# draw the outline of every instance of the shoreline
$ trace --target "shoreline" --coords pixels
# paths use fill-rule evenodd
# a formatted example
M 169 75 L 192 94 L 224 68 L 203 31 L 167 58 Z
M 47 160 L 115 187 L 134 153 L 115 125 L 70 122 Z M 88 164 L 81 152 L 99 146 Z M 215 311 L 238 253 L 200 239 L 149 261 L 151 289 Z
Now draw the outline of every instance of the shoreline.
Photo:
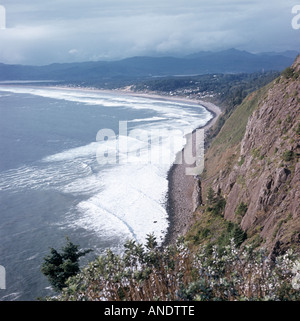
M 164 240 L 163 245 L 169 245 L 174 243 L 178 237 L 182 236 L 187 232 L 194 222 L 193 216 L 194 212 L 201 202 L 201 183 L 198 176 L 185 175 L 185 171 L 187 167 L 192 167 L 184 163 L 180 164 L 173 164 L 168 173 L 167 213 L 168 213 L 170 224 Z M 195 133 L 196 129 L 204 129 L 205 133 L 216 121 L 222 112 L 219 107 L 211 103 L 201 102 L 199 101 L 200 104 L 211 112 L 213 116 L 206 124 L 195 129 L 187 140 L 187 142 L 183 149 L 179 152 L 176 157 L 183 157 L 184 150 L 189 143 L 193 144 L 192 147 L 195 151 Z
M 195 176 L 185 174 L 186 168 L 191 166 L 184 163 L 180 164 L 175 164 L 175 161 L 169 169 L 167 174 L 168 186 L 168 190 L 166 196 L 166 209 L 168 216 L 169 225 L 161 245 L 168 245 L 174 243 L 179 236 L 185 234 L 193 222 L 193 214 L 199 203 L 199 197 L 200 189 L 199 178 Z M 213 103 L 186 97 L 162 95 L 156 92 L 136 92 L 126 89 L 109 90 L 93 88 L 54 86 L 29 86 L 36 88 L 43 88 L 60 89 L 74 91 L 78 91 L 78 90 L 90 92 L 109 93 L 107 94 L 115 93 L 129 96 L 160 100 L 182 102 L 188 104 L 194 104 L 203 107 L 212 114 L 212 118 L 203 126 L 199 126 L 186 136 L 187 140 L 186 145 L 176 154 L 176 158 L 182 155 L 187 145 L 191 143 L 194 152 L 195 148 L 195 133 L 197 129 L 204 129 L 204 139 L 206 132 L 216 121 L 222 112 L 220 108 Z
M 182 162 L 182 164 L 172 164 L 167 174 L 168 185 L 166 209 L 168 215 L 169 225 L 162 243 L 162 246 L 174 243 L 178 237 L 183 235 L 186 233 L 193 223 L 193 214 L 200 202 L 199 194 L 201 189 L 200 185 L 199 178 L 191 175 L 186 175 L 185 172 L 186 168 L 191 166 Z M 195 149 L 195 133 L 197 129 L 204 129 L 204 140 L 207 130 L 213 126 L 222 112 L 220 108 L 211 102 L 178 96 L 173 96 L 161 95 L 156 92 L 135 92 L 128 89 L 121 89 L 111 90 L 88 88 L 78 88 L 60 87 L 64 89 L 79 90 L 107 93 L 116 93 L 136 97 L 140 97 L 150 99 L 156 99 L 168 101 L 185 102 L 183 103 L 199 105 L 203 107 L 212 114 L 212 118 L 203 126 L 200 126 L 196 128 L 188 135 L 186 145 L 177 153 L 176 158 L 182 155 L 187 145 L 192 143 L 193 152 Z M 54 88 L 59 89 L 59 87 L 51 87 Z
M 191 165 L 187 165 L 183 160 L 182 164 L 177 164 L 173 163 L 170 168 L 167 175 L 168 185 L 166 209 L 168 216 L 169 224 L 162 246 L 173 244 L 177 239 L 179 237 L 185 234 L 193 224 L 193 214 L 200 203 L 201 184 L 198 176 L 186 175 L 185 171 L 187 167 L 191 167 Z M 181 156 L 184 160 L 183 154 L 185 149 L 188 144 L 192 144 L 193 153 L 195 150 L 195 133 L 197 129 L 204 129 L 204 140 L 207 130 L 213 126 L 222 112 L 220 108 L 213 103 L 190 98 L 159 95 L 155 92 L 135 92 L 128 90 L 113 90 L 113 92 L 127 94 L 132 96 L 143 97 L 153 99 L 158 99 L 196 104 L 203 107 L 212 114 L 212 118 L 204 125 L 196 128 L 188 135 L 186 145 L 177 153 L 176 158 Z

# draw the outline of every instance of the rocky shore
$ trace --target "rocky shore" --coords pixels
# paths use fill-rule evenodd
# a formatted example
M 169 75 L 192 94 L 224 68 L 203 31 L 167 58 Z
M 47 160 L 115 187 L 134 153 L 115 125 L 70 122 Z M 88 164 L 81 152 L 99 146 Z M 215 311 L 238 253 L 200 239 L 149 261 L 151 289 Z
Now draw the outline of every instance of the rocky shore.
M 201 198 L 200 194 L 201 190 L 201 184 L 198 176 L 186 175 L 186 169 L 192 166 L 187 164 L 183 161 L 182 164 L 174 164 L 169 171 L 168 176 L 169 187 L 168 190 L 168 200 L 167 209 L 169 216 L 170 225 L 164 243 L 166 245 L 171 244 L 180 236 L 185 234 L 194 222 L 193 218 L 193 214 L 195 210 L 201 202 Z M 221 113 L 221 111 L 219 107 L 209 102 L 197 101 L 203 106 L 212 113 L 214 117 L 204 126 L 198 128 L 202 128 L 206 132 L 215 122 Z M 187 139 L 187 144 L 193 144 L 193 150 L 195 150 L 195 130 Z M 183 157 L 184 149 L 178 153 L 177 157 Z

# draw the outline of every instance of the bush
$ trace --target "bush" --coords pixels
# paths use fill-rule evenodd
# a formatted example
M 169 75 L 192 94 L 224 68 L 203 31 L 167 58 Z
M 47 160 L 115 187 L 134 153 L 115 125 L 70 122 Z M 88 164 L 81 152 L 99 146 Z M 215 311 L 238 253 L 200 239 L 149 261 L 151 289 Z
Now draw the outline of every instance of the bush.
M 226 205 L 226 201 L 224 197 L 222 196 L 220 192 L 219 193 L 215 193 L 211 187 L 208 189 L 207 198 L 207 205 L 208 203 L 207 209 L 210 213 L 211 212 L 216 215 L 220 215 L 222 214 L 224 210 Z
M 282 76 L 286 78 L 287 79 L 289 79 L 293 77 L 294 75 L 294 69 L 290 67 L 288 67 L 282 72 Z
M 48 298 L 48 300 L 69 301 L 110 301 L 121 300 L 132 301 L 161 300 L 165 301 L 192 300 L 208 301 L 213 300 L 223 300 L 227 301 L 236 300 L 300 300 L 299 284 L 300 278 L 300 260 L 290 251 L 278 258 L 272 263 L 263 251 L 255 251 L 250 247 L 246 247 L 242 250 L 238 249 L 233 240 L 220 251 L 219 246 L 213 246 L 208 250 L 200 247 L 197 252 L 192 252 L 188 245 L 181 240 L 174 245 L 160 250 L 156 247 L 150 249 L 134 242 L 130 241 L 125 244 L 125 251 L 123 255 L 117 255 L 109 251 L 92 262 L 80 273 L 67 281 L 68 287 L 64 288 L 61 294 L 54 298 Z
M 246 213 L 248 209 L 248 205 L 246 203 L 242 202 L 237 206 L 235 213 L 238 217 L 244 217 L 244 216 Z
M 298 125 L 295 130 L 296 134 L 299 135 L 300 135 L 300 123 L 298 123 Z
M 292 160 L 294 155 L 293 151 L 287 150 L 289 151 L 285 151 L 282 155 L 282 159 L 285 161 L 287 161 L 287 162 Z
M 239 247 L 246 239 L 247 238 L 247 234 L 240 228 L 238 224 L 231 222 L 227 222 L 227 228 L 218 239 L 218 243 L 220 251 L 221 251 L 225 248 L 224 247 L 229 245 L 232 240 L 236 246 Z

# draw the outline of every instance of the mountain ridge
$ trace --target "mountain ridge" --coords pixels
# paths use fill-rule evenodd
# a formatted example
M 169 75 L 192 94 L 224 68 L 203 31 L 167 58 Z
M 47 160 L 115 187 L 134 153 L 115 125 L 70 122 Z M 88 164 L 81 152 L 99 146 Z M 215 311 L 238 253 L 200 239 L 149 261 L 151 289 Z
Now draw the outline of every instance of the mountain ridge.
M 87 81 L 99 81 L 125 79 L 135 79 L 157 77 L 179 75 L 187 75 L 217 73 L 231 73 L 252 72 L 264 70 L 282 70 L 291 65 L 294 59 L 283 54 L 253 54 L 248 52 L 235 49 L 230 49 L 217 52 L 204 52 L 195 54 L 195 56 L 175 57 L 160 57 L 142 56 L 126 58 L 121 60 L 113 61 L 80 62 L 64 63 L 54 63 L 49 65 L 39 66 L 17 65 L 9 65 L 0 63 L 0 80 L 53 80 L 74 82 Z

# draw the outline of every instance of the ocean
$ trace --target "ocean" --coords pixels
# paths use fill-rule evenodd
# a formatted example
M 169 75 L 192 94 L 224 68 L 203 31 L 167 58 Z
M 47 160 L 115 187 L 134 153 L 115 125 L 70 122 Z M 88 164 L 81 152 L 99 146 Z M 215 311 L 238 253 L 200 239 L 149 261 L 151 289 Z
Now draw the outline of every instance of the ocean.
M 168 187 L 167 175 L 177 152 L 181 150 L 185 143 L 184 135 L 205 124 L 212 118 L 212 114 L 196 103 L 152 98 L 112 92 L 79 89 L 0 84 L 0 265 L 5 268 L 6 289 L 0 289 L 0 300 L 31 300 L 53 294 L 46 277 L 40 272 L 40 267 L 50 248 L 60 249 L 65 243 L 66 236 L 82 249 L 94 249 L 80 261 L 82 266 L 109 248 L 118 253 L 122 252 L 124 242 L 129 238 L 143 244 L 148 233 L 154 233 L 160 243 L 164 240 L 169 224 L 166 207 Z

